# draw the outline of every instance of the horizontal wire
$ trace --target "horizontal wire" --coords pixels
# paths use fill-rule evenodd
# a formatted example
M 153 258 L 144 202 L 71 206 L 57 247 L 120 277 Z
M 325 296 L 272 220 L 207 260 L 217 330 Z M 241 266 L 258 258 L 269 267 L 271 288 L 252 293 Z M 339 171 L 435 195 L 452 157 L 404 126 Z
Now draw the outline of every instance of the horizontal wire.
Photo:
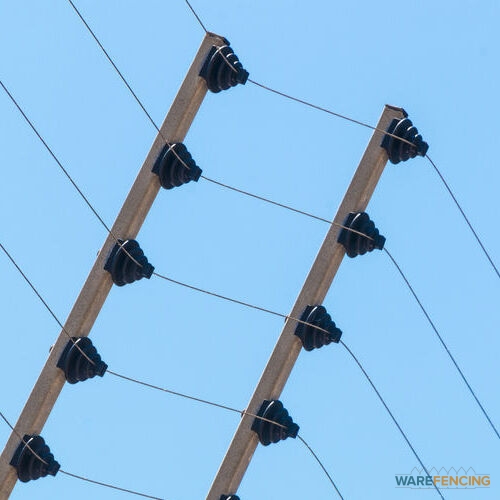
M 406 434 L 403 430 L 391 411 L 385 400 L 380 393 L 370 377 L 359 360 L 354 354 L 344 341 L 340 340 L 340 342 L 358 366 L 373 389 L 401 434 L 414 455 L 428 476 L 430 476 L 429 472 L 414 448 Z M 444 498 L 436 484 L 434 484 L 434 487 L 443 500 Z
M 101 486 L 120 491 L 134 495 L 155 500 L 165 500 L 161 498 L 138 492 L 134 490 L 129 489 L 120 487 L 107 483 L 95 480 L 60 469 L 59 468 L 59 472 L 68 476 L 84 481 Z
M 184 398 L 207 405 L 215 407 L 243 415 L 249 416 L 261 421 L 264 421 L 284 429 L 288 427 L 273 420 L 251 413 L 246 410 L 241 410 L 225 405 L 217 403 L 204 399 L 192 396 L 165 388 L 123 375 L 108 369 L 107 373 L 142 386 Z M 322 462 L 314 451 L 304 439 L 301 435 L 297 434 L 297 436 L 304 444 L 318 463 L 342 500 L 344 500 L 331 476 L 326 469 Z
M 201 177 L 209 182 L 227 189 L 252 198 L 260 200 L 265 202 L 305 216 L 340 228 L 363 237 L 371 241 L 375 239 L 362 232 L 347 226 L 325 218 L 316 215 L 273 200 L 223 183 L 202 175 Z
M 58 472 L 78 479 L 98 485 L 117 490 L 150 499 L 157 500 L 163 500 L 162 498 L 145 494 L 132 490 L 116 486 L 111 484 L 98 481 L 79 475 L 60 469 L 59 468 Z M 0 410 L 0 416 L 32 454 L 36 458 L 45 465 L 49 465 L 45 460 L 38 455 L 17 431 L 14 427 Z
M 288 427 L 272 420 L 252 413 L 245 410 L 241 410 L 225 405 L 208 400 L 196 397 L 183 393 L 164 388 L 159 386 L 112 371 L 108 369 L 107 373 L 131 382 L 140 385 L 156 390 L 173 395 L 197 402 L 229 411 L 240 414 L 242 416 L 244 415 L 252 417 L 258 420 L 264 421 L 275 425 L 284 429 Z
M 327 108 L 320 106 L 275 89 L 249 78 L 248 81 L 257 86 L 265 90 L 306 106 L 326 113 L 372 130 L 380 132 L 386 136 L 394 138 L 415 148 L 415 144 L 410 141 L 396 135 L 385 130 L 348 116 L 331 110 Z
M 310 218 L 318 220 L 324 222 L 328 224 L 336 224 L 330 220 L 313 214 L 305 211 L 300 210 L 285 204 L 274 201 L 270 199 L 235 187 L 221 182 L 205 176 L 201 174 L 201 178 L 209 182 L 222 187 L 226 189 L 231 190 L 240 194 L 260 200 L 265 202 L 288 210 L 297 213 L 301 214 Z
M 440 342 L 450 358 L 459 374 L 484 415 L 498 438 L 500 439 L 500 435 L 484 407 L 482 405 L 463 372 L 455 359 L 431 318 L 403 271 L 390 252 L 385 247 L 384 250 L 394 265 L 405 282 L 407 286 L 426 318 Z
M 355 119 L 312 103 L 295 97 L 275 89 L 249 78 L 248 77 L 247 81 L 270 92 L 310 107 L 364 127 L 383 133 L 383 134 L 394 138 L 415 148 L 415 144 L 410 141 L 364 122 Z M 185 0 L 185 2 L 205 32 L 205 33 L 209 33 L 201 19 L 189 1 Z M 229 68 L 235 73 L 238 71 L 228 59 L 226 55 L 219 50 L 219 53 Z
M 269 314 L 307 326 L 314 328 L 316 330 L 320 331 L 329 335 L 329 331 L 311 323 L 295 317 L 278 312 L 247 302 L 243 301 L 224 295 L 199 287 L 180 281 L 158 273 L 154 271 L 153 275 L 167 281 L 186 288 L 217 298 L 233 303 L 252 309 L 267 313 Z
M 500 278 L 500 273 L 492 258 L 486 249 L 482 241 L 466 215 L 464 211 L 450 187 L 449 185 L 433 160 L 427 155 L 425 156 L 429 161 L 438 175 L 446 189 L 456 205 L 466 223 L 470 229 L 481 248 L 484 254 L 490 263 L 492 267 L 498 278 Z

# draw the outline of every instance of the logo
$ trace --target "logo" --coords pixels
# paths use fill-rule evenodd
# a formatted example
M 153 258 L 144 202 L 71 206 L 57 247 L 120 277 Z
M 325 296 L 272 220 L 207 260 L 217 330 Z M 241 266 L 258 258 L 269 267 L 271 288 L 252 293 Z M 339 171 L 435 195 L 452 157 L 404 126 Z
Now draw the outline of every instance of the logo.
M 428 470 L 428 475 L 423 468 L 414 467 L 409 474 L 399 474 L 395 476 L 396 488 L 426 489 L 430 489 L 436 486 L 441 489 L 466 489 L 489 488 L 491 480 L 489 474 L 477 474 L 473 468 L 469 467 L 467 470 L 462 467 L 458 469 L 452 468 L 446 470 L 443 466 L 439 470 L 434 467 Z

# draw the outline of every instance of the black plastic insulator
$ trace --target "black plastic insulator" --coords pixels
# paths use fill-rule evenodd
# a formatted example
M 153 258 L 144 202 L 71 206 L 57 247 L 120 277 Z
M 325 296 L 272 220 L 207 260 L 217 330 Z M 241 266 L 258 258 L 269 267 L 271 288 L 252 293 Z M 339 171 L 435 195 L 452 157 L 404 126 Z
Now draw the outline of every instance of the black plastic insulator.
M 102 377 L 107 370 L 108 366 L 101 358 L 89 337 L 73 337 L 66 345 L 58 361 L 57 366 L 64 372 L 66 380 L 71 384 L 75 384 L 97 376 Z
M 19 481 L 26 482 L 50 475 L 55 476 L 60 468 L 60 464 L 55 459 L 49 448 L 42 437 L 38 435 L 25 435 L 22 441 L 17 448 L 10 463 L 16 469 Z
M 229 42 L 225 40 L 226 44 L 219 47 L 213 45 L 209 52 L 200 72 L 199 76 L 205 79 L 209 90 L 215 93 L 226 90 L 239 84 L 245 84 L 248 78 L 249 74 L 244 68 L 236 55 L 230 46 Z
M 425 156 L 429 147 L 427 143 L 423 141 L 422 136 L 418 133 L 418 129 L 414 127 L 412 121 L 406 117 L 401 119 L 393 119 L 388 128 L 387 132 L 399 138 L 388 135 L 384 135 L 381 145 L 387 152 L 391 163 L 396 164 L 402 161 L 406 161 L 417 156 Z M 399 140 L 398 138 L 404 139 L 410 143 Z
M 240 497 L 237 495 L 221 495 L 220 500 L 240 500 Z
M 371 220 L 367 213 L 363 212 L 350 212 L 343 224 L 346 227 L 355 231 L 342 228 L 339 234 L 338 243 L 342 244 L 346 250 L 347 255 L 352 258 L 372 251 L 376 249 L 382 250 L 385 244 L 386 238 L 378 233 L 379 231 Z
M 337 328 L 335 323 L 327 312 L 325 307 L 320 305 L 314 306 L 308 305 L 299 319 L 309 324 L 298 323 L 294 334 L 301 339 L 303 346 L 306 351 L 312 351 L 313 349 L 320 348 L 333 342 L 337 344 L 340 340 L 343 331 Z
M 176 143 L 171 145 L 165 145 L 152 168 L 152 172 L 158 175 L 162 187 L 166 189 L 171 189 L 193 181 L 197 182 L 201 176 L 202 170 L 196 164 L 186 147 L 183 143 Z
M 276 443 L 289 437 L 296 438 L 300 427 L 294 422 L 287 411 L 279 400 L 264 400 L 257 414 L 258 417 L 263 417 L 263 419 L 259 418 L 255 418 L 251 428 L 258 436 L 261 443 L 266 446 L 272 443 Z
M 126 240 L 118 240 L 119 244 L 117 243 L 112 249 L 104 267 L 104 269 L 110 273 L 113 281 L 117 286 L 121 286 L 132 283 L 145 277 L 149 279 L 152 275 L 154 268 L 148 261 L 137 241 L 132 239 Z

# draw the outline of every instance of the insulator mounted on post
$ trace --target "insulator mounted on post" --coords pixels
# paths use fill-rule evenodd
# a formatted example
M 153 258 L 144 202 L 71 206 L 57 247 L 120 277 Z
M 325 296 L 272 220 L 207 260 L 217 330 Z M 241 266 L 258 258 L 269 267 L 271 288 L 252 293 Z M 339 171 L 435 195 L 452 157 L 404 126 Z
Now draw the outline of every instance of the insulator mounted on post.
M 264 400 L 256 416 L 261 418 L 255 418 L 251 428 L 258 435 L 260 443 L 266 446 L 272 443 L 276 443 L 289 437 L 296 438 L 300 427 L 294 422 L 287 411 L 279 400 Z
M 380 235 L 378 230 L 366 212 L 350 212 L 344 222 L 338 237 L 338 243 L 342 244 L 346 250 L 347 255 L 352 258 L 372 251 L 376 249 L 382 250 L 386 240 L 385 236 Z
M 327 312 L 325 307 L 320 305 L 314 306 L 308 305 L 301 316 L 300 320 L 309 324 L 298 323 L 294 334 L 299 337 L 305 350 L 308 351 L 330 344 L 332 342 L 339 343 L 343 331 L 336 327 L 335 323 Z
M 87 337 L 73 337 L 66 345 L 58 361 L 57 366 L 64 372 L 66 380 L 71 384 L 75 384 L 97 376 L 102 377 L 107 370 L 108 366 L 101 358 L 96 349 L 93 345 L 91 339 Z
M 183 143 L 175 143 L 170 145 L 166 144 L 157 159 L 151 171 L 158 175 L 162 187 L 166 189 L 171 189 L 193 181 L 197 182 L 201 176 L 202 170 L 196 164 L 186 147 Z
M 418 133 L 418 129 L 414 127 L 411 120 L 406 116 L 401 119 L 393 119 L 386 131 L 391 135 L 384 135 L 381 145 L 387 152 L 391 163 L 396 164 L 402 161 L 406 161 L 417 156 L 425 156 L 429 147 L 427 143 L 423 141 L 422 136 Z M 399 139 L 398 138 L 404 139 L 404 141 Z
M 239 84 L 245 84 L 248 78 L 249 74 L 243 67 L 237 56 L 229 45 L 231 44 L 224 38 L 225 45 L 219 46 L 212 46 L 200 71 L 199 76 L 205 79 L 209 90 L 215 93 L 226 90 Z
M 55 476 L 60 468 L 60 464 L 55 459 L 49 448 L 42 437 L 38 435 L 25 435 L 22 442 L 18 446 L 10 463 L 16 470 L 20 481 L 26 482 L 50 475 Z
M 124 240 L 119 239 L 112 249 L 104 267 L 104 269 L 110 273 L 113 281 L 118 286 L 123 286 L 134 282 L 144 277 L 148 279 L 153 275 L 154 267 L 148 261 L 137 241 L 132 239 Z
M 221 495 L 220 499 L 218 500 L 240 500 L 240 497 L 237 495 Z

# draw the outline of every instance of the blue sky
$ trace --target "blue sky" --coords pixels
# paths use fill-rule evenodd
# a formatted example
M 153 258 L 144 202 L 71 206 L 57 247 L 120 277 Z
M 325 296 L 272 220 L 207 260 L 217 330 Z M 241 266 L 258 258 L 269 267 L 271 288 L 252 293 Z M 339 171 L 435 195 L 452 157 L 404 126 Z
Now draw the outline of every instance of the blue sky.
M 500 174 L 497 169 L 499 5 L 494 1 L 430 2 L 221 1 L 193 2 L 208 29 L 228 38 L 252 79 L 374 125 L 386 103 L 404 107 L 430 146 L 429 153 L 451 185 L 496 263 L 500 262 L 497 197 Z M 0 3 L 1 78 L 107 223 L 111 225 L 157 134 L 66 1 Z M 446 499 L 494 499 L 500 496 L 498 442 L 391 262 L 383 252 L 345 260 L 324 303 L 343 333 L 343 338 L 362 362 L 428 467 L 469 467 L 492 477 L 490 489 L 444 492 Z M 107 376 L 64 388 L 42 434 L 65 470 L 172 500 L 189 500 L 205 496 L 238 424 L 238 415 L 146 389 Z M 113 288 L 90 336 L 112 370 L 169 388 L 241 409 L 245 408 L 282 328 L 280 319 L 190 291 L 154 278 L 127 287 Z M 387 168 L 367 209 L 495 423 L 500 426 L 499 379 L 499 283 L 428 161 L 421 158 Z M 325 224 L 249 199 L 202 181 L 159 194 L 137 239 L 158 273 L 287 314 L 291 308 L 329 226 Z M 358 126 L 272 95 L 249 83 L 218 95 L 208 94 L 184 142 L 207 176 L 328 218 L 333 217 L 372 133 Z M 67 316 L 107 234 L 5 95 L 0 93 L 0 127 L 2 240 L 62 321 Z M 418 463 L 355 364 L 341 347 L 332 345 L 315 352 L 301 354 L 281 399 L 347 499 L 437 499 L 435 491 L 395 489 L 395 474 L 410 472 Z M 203 38 L 203 32 L 183 1 L 80 1 L 76 3 L 157 123 L 161 123 Z M 0 258 L 2 285 L 1 412 L 15 422 L 60 329 L 6 258 Z M 336 498 L 335 492 L 310 454 L 297 439 L 258 448 L 239 490 L 240 498 Z M 125 494 L 97 487 L 60 475 L 16 486 L 11 498 L 18 500 L 37 498 L 127 498 Z M 0 441 L 5 444 L 11 431 L 1 424 Z

